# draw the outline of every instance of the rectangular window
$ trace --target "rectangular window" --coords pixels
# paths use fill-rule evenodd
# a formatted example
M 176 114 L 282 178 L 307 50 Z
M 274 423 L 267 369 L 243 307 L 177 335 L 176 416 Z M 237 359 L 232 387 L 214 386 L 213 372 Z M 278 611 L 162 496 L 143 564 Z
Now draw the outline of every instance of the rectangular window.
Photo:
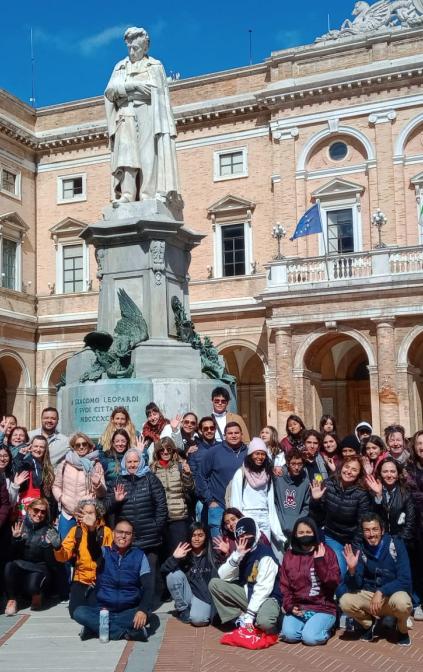
M 83 181 L 82 177 L 75 177 L 75 178 L 62 179 L 62 196 L 63 200 L 69 200 L 73 199 L 77 196 L 81 196 L 83 193 Z
M 222 226 L 222 266 L 223 276 L 226 277 L 245 275 L 246 269 L 245 237 L 244 224 Z
M 17 242 L 3 238 L 2 245 L 2 286 L 6 288 L 15 290 L 16 288 L 17 253 Z
M 63 293 L 68 293 L 83 292 L 83 245 L 67 245 L 63 247 Z
M 241 151 L 220 155 L 219 159 L 220 173 L 221 176 L 239 175 L 244 172 L 244 167 L 243 152 Z
M 231 179 L 248 176 L 247 153 L 247 148 L 238 148 L 232 151 L 224 150 L 218 151 L 214 153 L 214 181 Z
M 345 254 L 354 252 L 354 237 L 353 214 L 352 208 L 347 209 L 333 210 L 327 211 L 327 228 L 328 250 L 329 255 Z
M 17 175 L 8 170 L 3 168 L 1 172 L 1 189 L 16 196 L 17 188 L 16 190 L 17 184 Z

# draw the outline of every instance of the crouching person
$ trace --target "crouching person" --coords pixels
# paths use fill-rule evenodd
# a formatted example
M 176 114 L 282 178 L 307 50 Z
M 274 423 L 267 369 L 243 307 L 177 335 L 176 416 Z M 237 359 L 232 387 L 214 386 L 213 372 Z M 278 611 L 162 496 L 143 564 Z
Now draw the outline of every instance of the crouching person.
M 161 568 L 162 573 L 166 575 L 166 581 L 168 589 L 175 603 L 175 607 L 179 620 L 197 627 L 208 625 L 211 619 L 212 611 L 212 599 L 208 587 L 209 581 L 216 572 L 209 556 L 208 549 L 208 536 L 205 527 L 200 523 L 194 523 L 190 529 L 190 543 L 179 543 L 173 554 L 163 564 Z
M 152 586 L 150 568 L 147 558 L 142 550 L 132 545 L 133 527 L 128 520 L 119 520 L 113 532 L 113 543 L 111 548 L 102 546 L 95 532 L 88 533 L 88 549 L 92 559 L 97 563 L 96 596 L 97 604 L 93 606 L 80 606 L 75 609 L 73 619 L 83 626 L 81 640 L 99 636 L 99 618 L 101 609 L 107 609 L 109 613 L 109 639 L 114 640 L 125 639 L 130 640 L 147 641 L 146 627 L 151 609 L 152 597 Z
M 260 630 L 266 633 L 273 634 L 277 632 L 280 612 L 281 597 L 278 578 L 278 563 L 270 547 L 265 545 L 260 540 L 260 532 L 253 518 L 243 517 L 236 523 L 235 534 L 236 550 L 232 552 L 224 564 L 219 567 L 218 572 L 219 578 L 210 579 L 209 588 L 215 606 L 222 623 L 236 621 L 239 626 L 249 628 L 255 626 Z
M 281 639 L 293 643 L 301 641 L 310 646 L 326 644 L 336 620 L 336 606 L 334 595 L 341 578 L 338 562 L 334 551 L 327 545 L 319 542 L 319 535 L 315 521 L 307 516 L 296 521 L 292 531 L 291 546 L 284 556 L 280 576 L 280 585 L 283 596 L 283 606 L 285 613 L 282 626 Z
M 398 634 L 398 645 L 410 646 L 407 624 L 407 620 L 412 611 L 412 602 L 410 596 L 412 591 L 411 574 L 409 560 L 404 543 L 400 538 L 385 534 L 382 520 L 377 514 L 369 513 L 364 516 L 361 522 L 364 541 L 360 549 L 354 551 L 350 545 L 345 545 L 344 554 L 347 566 L 340 605 L 342 611 L 360 624 L 362 628 L 361 640 L 370 641 L 378 637 L 378 627 L 386 615 L 396 619 Z

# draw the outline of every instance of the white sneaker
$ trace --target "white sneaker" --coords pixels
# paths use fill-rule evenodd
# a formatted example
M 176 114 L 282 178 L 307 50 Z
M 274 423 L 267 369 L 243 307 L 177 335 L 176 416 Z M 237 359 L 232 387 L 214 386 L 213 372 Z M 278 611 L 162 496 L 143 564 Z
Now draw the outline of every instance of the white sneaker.
M 421 605 L 418 605 L 414 610 L 414 620 L 419 621 L 423 621 L 423 609 Z
M 407 626 L 408 630 L 413 629 L 414 623 L 413 619 L 410 615 L 407 619 Z

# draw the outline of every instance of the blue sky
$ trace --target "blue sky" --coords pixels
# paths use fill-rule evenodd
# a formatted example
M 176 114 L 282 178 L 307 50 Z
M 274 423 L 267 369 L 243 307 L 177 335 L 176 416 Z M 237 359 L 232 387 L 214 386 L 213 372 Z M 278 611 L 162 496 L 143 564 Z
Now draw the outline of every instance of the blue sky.
M 338 27 L 351 13 L 355 0 L 308 0 L 276 3 L 269 0 L 217 0 L 213 3 L 187 0 L 162 0 L 144 5 L 140 2 L 111 2 L 107 0 L 73 0 L 69 3 L 62 0 L 22 0 L 8 5 L 7 15 L 3 8 L 0 47 L 0 86 L 29 103 L 31 95 L 30 27 L 33 31 L 35 60 L 36 107 L 102 94 L 114 63 L 127 54 L 121 36 L 129 25 L 143 25 L 151 35 L 151 54 L 162 60 L 168 73 L 172 71 L 187 77 L 247 65 L 249 61 L 249 29 L 252 29 L 253 62 L 260 62 L 276 50 L 309 43 L 327 30 L 327 16 L 329 12 L 332 27 Z

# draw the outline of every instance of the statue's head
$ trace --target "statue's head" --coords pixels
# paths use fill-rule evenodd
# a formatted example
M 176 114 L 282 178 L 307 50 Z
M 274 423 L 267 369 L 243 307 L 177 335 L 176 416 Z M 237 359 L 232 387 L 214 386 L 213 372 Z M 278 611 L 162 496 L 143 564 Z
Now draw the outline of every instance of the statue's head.
M 359 1 L 357 2 L 356 2 L 352 13 L 355 17 L 369 8 L 369 2 Z
M 150 40 L 148 33 L 144 28 L 138 27 L 129 27 L 123 36 L 128 48 L 129 58 L 132 63 L 140 60 L 145 56 L 148 51 Z

